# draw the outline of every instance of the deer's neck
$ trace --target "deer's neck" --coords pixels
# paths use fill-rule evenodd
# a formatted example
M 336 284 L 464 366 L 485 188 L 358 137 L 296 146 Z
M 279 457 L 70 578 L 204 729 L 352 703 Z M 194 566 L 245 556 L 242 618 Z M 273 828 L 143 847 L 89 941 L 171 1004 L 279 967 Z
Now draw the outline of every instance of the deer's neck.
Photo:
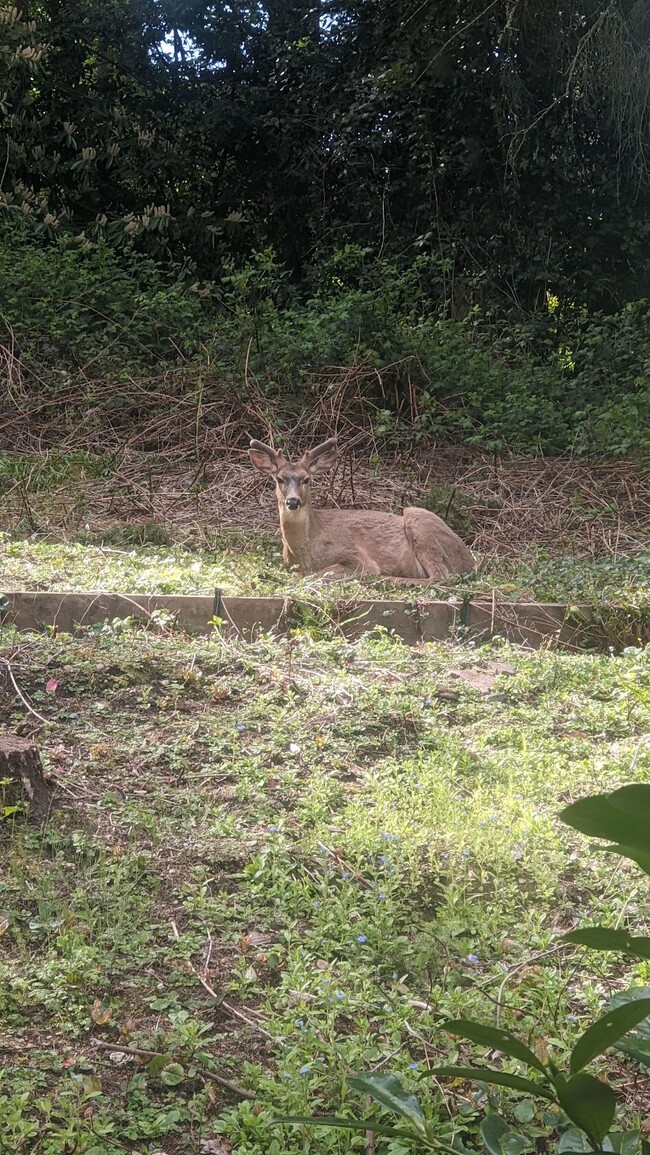
M 309 504 L 304 505 L 297 511 L 288 510 L 283 502 L 279 507 L 281 532 L 283 541 L 285 562 L 297 565 L 303 573 L 309 573 L 312 567 L 312 560 L 310 544 L 314 518 L 312 509 Z

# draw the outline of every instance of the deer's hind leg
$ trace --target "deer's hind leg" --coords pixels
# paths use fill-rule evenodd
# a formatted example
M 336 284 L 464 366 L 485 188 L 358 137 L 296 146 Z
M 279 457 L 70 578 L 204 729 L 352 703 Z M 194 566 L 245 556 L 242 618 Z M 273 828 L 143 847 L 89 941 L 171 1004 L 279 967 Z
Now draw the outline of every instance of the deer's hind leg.
M 403 512 L 404 531 L 419 567 L 429 579 L 440 579 L 456 573 L 471 572 L 475 567 L 474 560 L 469 550 L 453 530 L 439 517 L 429 511 L 415 507 L 409 507 Z

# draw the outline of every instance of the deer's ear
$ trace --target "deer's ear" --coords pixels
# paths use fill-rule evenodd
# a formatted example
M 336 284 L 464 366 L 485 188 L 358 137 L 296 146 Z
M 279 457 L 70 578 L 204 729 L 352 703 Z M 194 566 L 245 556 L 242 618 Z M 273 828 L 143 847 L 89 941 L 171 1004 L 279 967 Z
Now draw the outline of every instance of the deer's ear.
M 277 471 L 279 463 L 279 457 L 271 447 L 266 446 L 259 442 L 252 441 L 248 452 L 250 460 L 255 468 L 264 473 L 275 474 Z
M 302 461 L 303 466 L 313 476 L 317 476 L 330 470 L 335 466 L 338 459 L 338 447 L 335 439 L 331 439 L 304 454 Z

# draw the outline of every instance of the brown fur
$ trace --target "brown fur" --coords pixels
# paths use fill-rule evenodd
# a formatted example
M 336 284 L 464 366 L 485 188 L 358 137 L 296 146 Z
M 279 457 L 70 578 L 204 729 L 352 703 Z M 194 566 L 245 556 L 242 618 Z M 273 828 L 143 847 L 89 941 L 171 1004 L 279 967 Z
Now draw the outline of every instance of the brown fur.
M 290 463 L 270 447 L 253 440 L 249 452 L 254 467 L 275 477 L 285 563 L 297 565 L 303 574 L 321 573 L 336 577 L 371 574 L 397 579 L 424 580 L 474 570 L 474 562 L 469 549 L 441 518 L 426 510 L 414 507 L 405 508 L 403 516 L 373 511 L 316 509 L 311 506 L 309 481 L 335 465 L 337 456 L 336 442 L 332 439 L 308 452 L 297 463 Z

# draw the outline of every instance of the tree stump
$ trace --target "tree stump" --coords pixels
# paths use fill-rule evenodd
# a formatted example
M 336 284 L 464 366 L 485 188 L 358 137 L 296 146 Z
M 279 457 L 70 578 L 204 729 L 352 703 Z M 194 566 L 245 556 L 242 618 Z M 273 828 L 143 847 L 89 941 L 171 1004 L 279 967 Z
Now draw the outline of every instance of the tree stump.
M 38 749 L 31 741 L 12 735 L 0 735 L 0 780 L 2 792 L 2 806 L 21 805 L 26 794 L 30 804 L 31 813 L 39 822 L 46 818 L 49 809 L 52 791 L 52 787 L 45 777 Z

